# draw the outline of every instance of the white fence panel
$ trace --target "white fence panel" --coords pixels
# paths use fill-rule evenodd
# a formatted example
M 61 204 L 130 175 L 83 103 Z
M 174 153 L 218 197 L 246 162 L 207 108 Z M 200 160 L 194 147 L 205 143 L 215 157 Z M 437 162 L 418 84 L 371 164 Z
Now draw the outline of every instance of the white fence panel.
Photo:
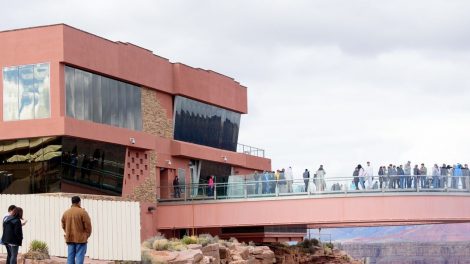
M 88 242 L 87 256 L 93 259 L 112 260 L 140 261 L 140 207 L 138 202 L 118 201 L 110 201 L 82 199 L 82 207 L 86 209 L 92 221 L 92 234 Z M 0 195 L 0 215 L 2 216 L 7 213 L 8 206 L 13 204 L 22 207 L 24 211 L 23 217 L 28 220 L 27 224 L 23 227 L 24 240 L 19 252 L 26 253 L 30 242 L 35 239 L 45 241 L 49 247 L 49 253 L 54 256 L 66 257 L 67 250 L 63 235 L 64 235 L 61 225 L 61 220 L 62 214 L 71 206 L 71 201 L 69 197 L 53 196 L 37 194 L 35 195 Z M 0 247 L 0 253 L 6 253 L 5 246 Z

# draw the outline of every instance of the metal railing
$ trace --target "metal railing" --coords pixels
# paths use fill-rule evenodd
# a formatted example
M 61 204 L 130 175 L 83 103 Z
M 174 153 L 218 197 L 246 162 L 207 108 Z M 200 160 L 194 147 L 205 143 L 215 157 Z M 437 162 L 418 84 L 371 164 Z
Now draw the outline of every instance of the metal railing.
M 121 174 L 109 171 L 93 169 L 62 162 L 62 170 L 61 174 L 62 178 L 66 180 L 83 184 L 87 185 L 103 190 L 112 191 L 118 193 L 122 193 L 123 177 Z
M 239 143 L 237 145 L 237 152 L 242 153 L 253 156 L 262 157 L 264 158 L 265 156 L 265 150 L 250 146 Z
M 438 192 L 470 192 L 470 176 L 375 176 L 370 178 L 352 177 L 322 178 L 299 179 L 293 180 L 264 180 L 264 176 L 260 174 L 261 180 L 248 179 L 237 182 L 228 183 L 200 184 L 189 184 L 173 186 L 159 186 L 157 192 L 157 199 L 162 202 L 169 201 L 208 200 L 245 199 L 272 197 L 299 196 L 319 196 L 333 194 L 387 193 Z

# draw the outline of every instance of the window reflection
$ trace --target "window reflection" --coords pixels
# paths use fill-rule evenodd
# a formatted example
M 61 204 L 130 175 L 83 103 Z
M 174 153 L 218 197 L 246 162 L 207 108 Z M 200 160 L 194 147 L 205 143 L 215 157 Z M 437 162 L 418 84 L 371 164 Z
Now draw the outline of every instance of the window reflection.
M 81 120 L 86 120 L 134 130 L 142 130 L 140 88 L 136 86 L 81 70 L 66 66 L 65 71 L 66 97 L 66 112 L 68 116 Z
M 238 139 L 238 135 L 240 120 L 240 114 L 224 109 L 186 98 L 180 96 L 176 96 L 175 101 L 175 124 L 174 135 L 175 139 L 203 145 L 229 150 L 236 151 Z
M 122 189 L 122 183 L 124 171 L 125 147 L 117 145 L 100 142 L 71 138 L 64 138 L 63 143 L 62 166 L 62 177 L 68 181 L 80 183 L 100 189 L 110 191 L 121 193 Z
M 125 154 L 125 147 L 117 145 L 65 137 L 44 137 L 42 138 L 22 139 L 0 142 L 0 193 L 11 194 L 20 194 L 54 192 L 60 192 L 62 188 L 61 184 L 64 182 L 87 189 L 104 191 L 109 194 L 121 195 Z
M 23 120 L 45 118 L 50 117 L 50 69 L 48 63 L 41 63 L 43 64 L 27 65 L 3 68 L 3 85 L 4 89 L 3 93 L 4 97 L 3 104 L 4 113 L 3 117 L 4 121 Z

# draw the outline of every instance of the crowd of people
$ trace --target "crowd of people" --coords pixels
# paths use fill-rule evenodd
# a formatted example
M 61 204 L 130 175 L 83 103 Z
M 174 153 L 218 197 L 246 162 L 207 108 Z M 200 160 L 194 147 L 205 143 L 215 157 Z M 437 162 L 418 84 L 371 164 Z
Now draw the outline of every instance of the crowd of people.
M 462 165 L 458 163 L 452 166 L 444 164 L 441 166 L 434 164 L 430 170 L 423 163 L 412 166 L 410 161 L 402 165 L 389 164 L 388 166 L 380 166 L 376 174 L 369 161 L 364 168 L 360 164 L 355 167 L 353 174 L 353 182 L 356 190 L 363 189 L 377 189 L 379 188 L 398 189 L 435 188 L 467 189 L 467 182 L 468 180 L 466 176 L 470 176 L 470 171 L 467 164 Z
M 427 168 L 424 163 L 412 165 L 410 161 L 400 165 L 392 164 L 383 166 L 379 166 L 376 171 L 368 160 L 365 166 L 358 164 L 354 169 L 352 176 L 352 181 L 346 180 L 348 177 L 335 178 L 335 177 L 326 178 L 326 172 L 322 164 L 313 174 L 306 168 L 302 173 L 302 177 L 294 177 L 292 167 L 262 172 L 255 171 L 253 175 L 245 175 L 245 184 L 250 187 L 247 190 L 248 194 L 264 194 L 287 193 L 335 191 L 358 190 L 391 189 L 436 189 L 440 188 L 467 189 L 469 180 L 470 172 L 468 164 L 461 165 L 460 163 L 453 165 L 442 164 L 442 166 L 434 164 L 431 169 Z M 181 198 L 181 189 L 177 175 L 173 181 L 173 198 Z M 207 185 L 207 196 L 214 196 L 214 179 L 211 175 Z M 232 184 L 239 186 L 238 182 Z M 229 186 L 231 184 L 223 183 Z
M 346 188 L 354 190 L 383 189 L 435 189 L 440 188 L 467 189 L 469 182 L 470 170 L 467 164 L 462 165 L 459 163 L 453 165 L 443 164 L 441 166 L 435 164 L 428 170 L 424 163 L 412 165 L 410 161 L 400 165 L 392 164 L 380 166 L 376 171 L 368 160 L 365 166 L 358 164 L 355 168 L 352 175 L 353 179 L 350 187 L 340 183 L 328 184 L 330 191 L 340 191 Z M 261 173 L 255 172 L 254 179 L 256 183 L 255 193 L 259 193 L 259 181 L 261 184 L 261 193 L 266 194 L 275 193 L 276 189 L 280 192 L 293 192 L 293 187 L 294 175 L 290 166 L 288 169 L 280 169 L 272 172 L 264 171 Z M 311 177 L 311 173 L 307 168 L 302 174 L 304 185 L 301 191 L 307 192 L 324 191 L 328 188 L 325 179 L 326 171 L 321 164 L 317 171 Z
M 288 169 L 279 169 L 275 171 L 263 171 L 261 174 L 255 171 L 254 176 L 255 193 L 258 194 L 259 192 L 260 182 L 261 184 L 261 193 L 266 194 L 275 193 L 278 187 L 278 192 L 285 193 L 290 193 L 294 192 L 294 176 L 293 172 L 292 167 L 288 167 Z M 326 188 L 326 183 L 325 178 L 326 172 L 322 164 L 318 169 L 313 175 L 313 179 L 314 187 L 316 191 L 324 191 Z M 311 178 L 310 171 L 306 168 L 302 175 L 304 182 L 304 187 L 302 191 L 308 191 L 309 187 L 309 182 L 311 182 Z

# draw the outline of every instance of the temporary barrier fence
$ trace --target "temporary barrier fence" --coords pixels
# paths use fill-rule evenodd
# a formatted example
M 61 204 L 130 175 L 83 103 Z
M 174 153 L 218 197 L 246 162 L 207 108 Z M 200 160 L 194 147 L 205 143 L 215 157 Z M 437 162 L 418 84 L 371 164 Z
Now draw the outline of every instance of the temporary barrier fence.
M 87 256 L 93 259 L 108 260 L 141 261 L 140 250 L 140 206 L 138 202 L 124 201 L 113 201 L 93 199 L 82 199 L 81 206 L 87 211 L 90 216 L 92 224 L 92 234 L 88 241 L 86 257 Z M 0 210 L 5 210 L 1 215 L 6 214 L 8 206 L 13 204 L 23 208 L 24 212 L 23 217 L 27 222 L 23 227 L 23 244 L 19 252 L 26 253 L 32 240 L 40 240 L 47 243 L 49 250 L 49 254 L 53 256 L 67 257 L 67 246 L 64 239 L 64 232 L 61 226 L 61 219 L 63 214 L 71 205 L 71 200 L 69 196 L 37 194 L 29 194 L 27 195 L 0 195 Z M 6 253 L 6 249 L 3 245 L 0 249 L 0 253 Z

